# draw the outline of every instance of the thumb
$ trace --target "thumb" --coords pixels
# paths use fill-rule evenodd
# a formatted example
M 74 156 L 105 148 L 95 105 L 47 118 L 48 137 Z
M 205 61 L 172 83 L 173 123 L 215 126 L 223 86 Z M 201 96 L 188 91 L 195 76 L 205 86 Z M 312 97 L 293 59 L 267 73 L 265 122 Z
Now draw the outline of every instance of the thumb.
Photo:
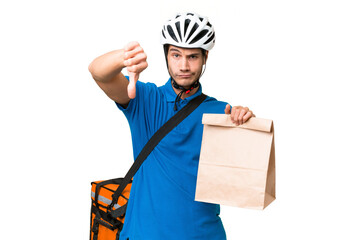
M 227 104 L 224 111 L 226 115 L 227 114 L 230 114 L 231 112 L 231 108 L 229 104 Z
M 139 73 L 129 72 L 129 84 L 127 88 L 128 92 L 128 95 L 130 99 L 132 99 L 136 97 L 136 83 L 139 77 Z

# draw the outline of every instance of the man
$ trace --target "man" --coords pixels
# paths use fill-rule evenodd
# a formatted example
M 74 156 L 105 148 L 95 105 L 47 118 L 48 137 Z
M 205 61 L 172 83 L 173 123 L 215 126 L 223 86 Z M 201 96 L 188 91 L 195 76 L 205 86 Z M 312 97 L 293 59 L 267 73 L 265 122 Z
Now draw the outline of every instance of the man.
M 201 121 L 203 113 L 222 113 L 231 114 L 232 121 L 236 124 L 241 124 L 253 116 L 252 112 L 247 108 L 239 106 L 231 108 L 230 105 L 208 96 L 203 103 L 164 138 L 148 157 L 134 177 L 123 230 L 120 235 L 120 240 L 175 240 L 179 239 L 220 240 L 226 239 L 225 232 L 219 215 L 220 211 L 219 205 L 199 202 L 194 201 L 196 180 L 202 135 L 202 126 Z M 147 68 L 146 55 L 144 51 L 137 42 L 129 43 L 124 49 L 112 51 L 97 58 L 90 64 L 89 70 L 98 85 L 117 105 L 127 118 L 130 126 L 135 158 L 146 143 L 157 130 L 180 109 L 192 99 L 201 94 L 202 90 L 199 80 L 201 76 L 208 57 L 208 51 L 214 46 L 215 38 L 214 29 L 206 18 L 193 13 L 186 13 L 175 16 L 164 25 L 161 35 L 170 78 L 164 86 L 159 87 L 151 83 L 138 82 L 139 74 Z M 121 72 L 125 67 L 129 73 L 129 81 Z

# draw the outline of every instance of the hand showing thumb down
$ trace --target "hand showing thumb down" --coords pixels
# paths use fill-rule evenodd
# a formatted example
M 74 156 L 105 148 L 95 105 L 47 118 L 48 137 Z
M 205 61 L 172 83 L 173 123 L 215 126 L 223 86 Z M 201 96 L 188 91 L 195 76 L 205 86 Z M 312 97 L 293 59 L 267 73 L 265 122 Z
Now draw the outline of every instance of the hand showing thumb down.
M 135 98 L 136 94 L 136 83 L 139 78 L 139 74 L 144 70 L 147 68 L 148 64 L 146 60 L 147 56 L 142 48 L 138 42 L 130 42 L 125 46 L 124 51 L 124 64 L 127 69 L 129 76 L 129 84 L 127 89 L 129 98 L 131 99 Z

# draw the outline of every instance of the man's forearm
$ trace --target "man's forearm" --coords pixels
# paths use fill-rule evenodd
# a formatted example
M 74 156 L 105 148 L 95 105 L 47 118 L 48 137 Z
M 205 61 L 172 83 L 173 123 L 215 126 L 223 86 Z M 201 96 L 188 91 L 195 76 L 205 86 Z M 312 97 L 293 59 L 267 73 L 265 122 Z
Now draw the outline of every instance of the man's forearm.
M 125 66 L 124 65 L 124 50 L 122 49 L 120 50 L 115 50 L 100 56 L 93 60 L 89 66 L 89 70 L 95 80 L 101 82 L 107 82 L 113 79 L 116 75 L 120 73 Z
M 128 81 L 121 72 L 124 67 L 124 50 L 115 50 L 100 56 L 93 60 L 93 61 L 89 66 L 89 70 L 93 78 L 101 89 L 102 89 L 109 98 L 121 104 L 126 105 L 130 99 L 127 92 Z

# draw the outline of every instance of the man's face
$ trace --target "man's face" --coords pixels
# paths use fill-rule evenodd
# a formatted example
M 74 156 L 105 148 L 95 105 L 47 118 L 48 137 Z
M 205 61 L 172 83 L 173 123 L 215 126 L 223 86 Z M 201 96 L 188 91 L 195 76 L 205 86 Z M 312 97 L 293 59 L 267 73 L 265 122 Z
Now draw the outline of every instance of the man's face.
M 207 53 L 205 57 L 200 48 L 192 49 L 185 48 L 181 48 L 170 45 L 169 48 L 167 57 L 168 61 L 169 72 L 171 76 L 175 79 L 176 83 L 186 88 L 191 86 L 200 76 L 202 72 L 202 65 L 206 63 Z

